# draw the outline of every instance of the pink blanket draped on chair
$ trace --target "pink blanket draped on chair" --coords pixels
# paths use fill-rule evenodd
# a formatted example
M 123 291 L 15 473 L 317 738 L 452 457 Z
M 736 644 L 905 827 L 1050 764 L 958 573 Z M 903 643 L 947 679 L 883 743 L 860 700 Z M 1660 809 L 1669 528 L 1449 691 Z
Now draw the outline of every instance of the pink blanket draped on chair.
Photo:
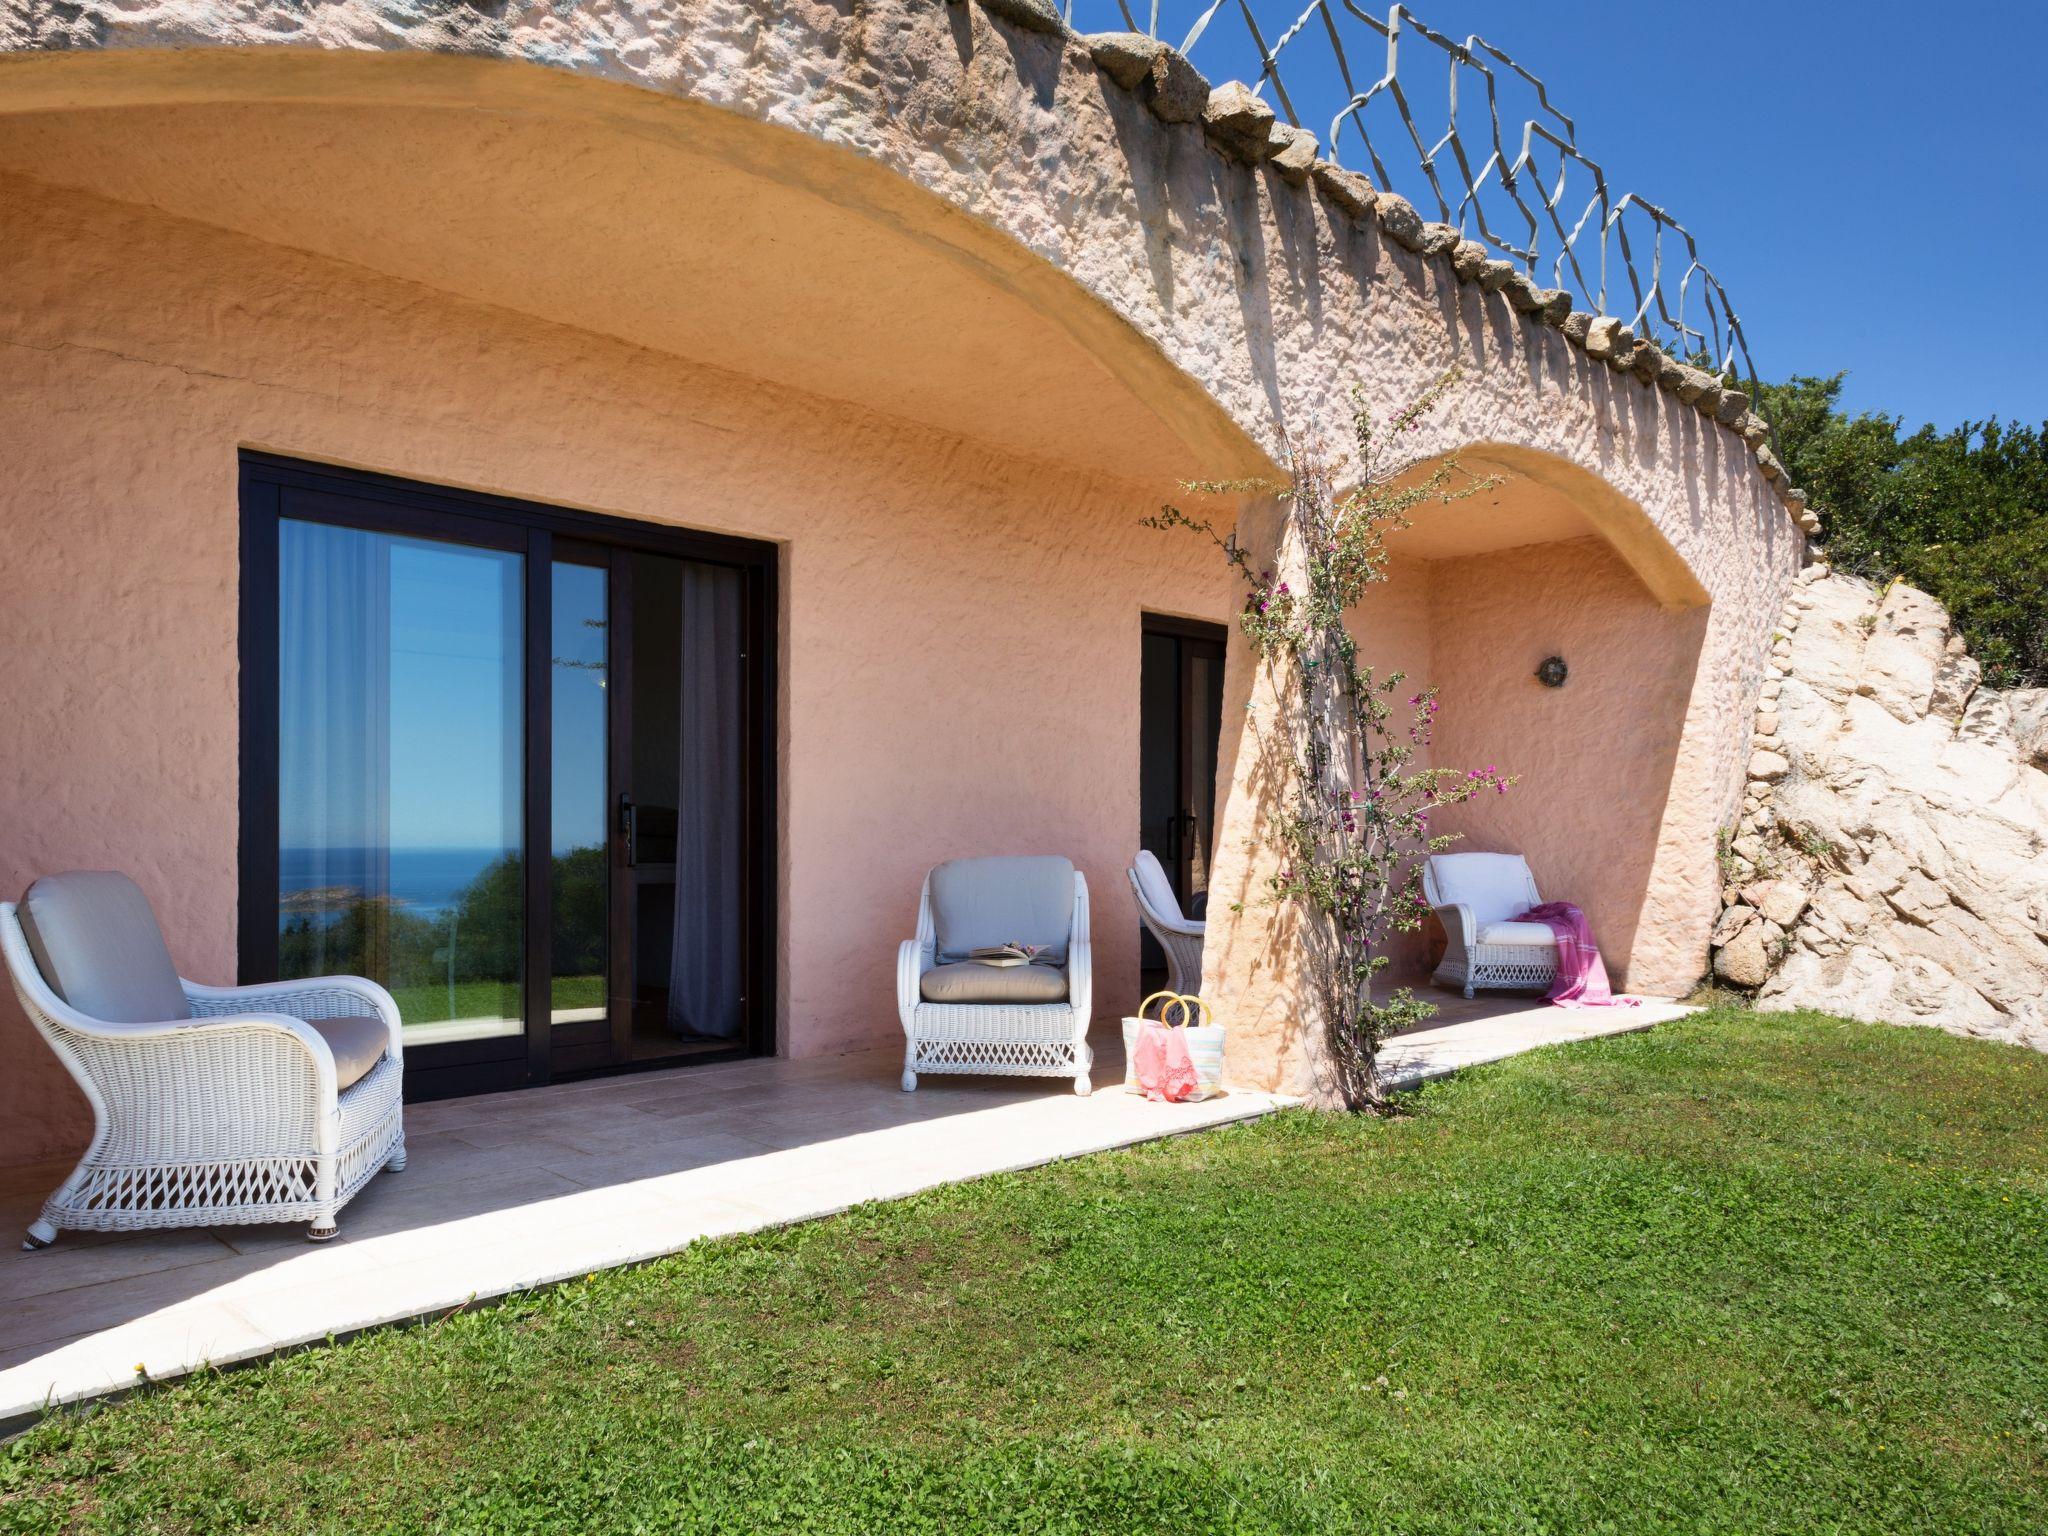
M 1546 995 L 1547 1000 L 1561 1007 L 1637 1006 L 1639 1000 L 1614 996 L 1603 961 L 1583 911 L 1569 902 L 1544 902 L 1520 914 L 1514 921 L 1542 923 L 1552 931 L 1558 942 L 1558 961 L 1556 975 Z

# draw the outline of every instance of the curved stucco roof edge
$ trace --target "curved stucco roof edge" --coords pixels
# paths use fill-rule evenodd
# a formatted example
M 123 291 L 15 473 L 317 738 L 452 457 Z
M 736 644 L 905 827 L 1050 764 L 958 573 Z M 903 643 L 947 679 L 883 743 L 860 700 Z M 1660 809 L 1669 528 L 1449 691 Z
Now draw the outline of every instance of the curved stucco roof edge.
M 733 135 L 760 172 L 800 178 L 811 191 L 915 230 L 1053 318 L 1222 474 L 1258 473 L 1283 454 L 1288 432 L 1346 416 L 1351 382 L 1370 382 L 1384 399 L 1412 390 L 1475 337 L 1488 335 L 1489 407 L 1414 445 L 1419 458 L 1466 440 L 1512 441 L 1579 465 L 1636 502 L 1671 501 L 1670 475 L 1700 453 L 1768 488 L 1736 433 L 1619 369 L 1585 367 L 1585 343 L 1514 309 L 1484 282 L 1461 282 L 1451 259 L 1407 250 L 1366 210 L 1340 208 L 1320 175 L 1303 184 L 1219 154 L 1198 122 L 1166 121 L 1146 88 L 1130 92 L 1098 69 L 1088 45 L 1067 33 L 1022 29 L 950 0 L 871 0 L 849 13 L 782 0 L 673 0 L 620 12 L 509 0 L 492 15 L 361 0 L 180 0 L 137 14 L 107 0 L 84 0 L 63 19 L 15 20 L 0 35 L 0 54 L 125 54 L 121 69 L 7 71 L 6 109 L 118 105 L 123 93 L 210 93 L 239 56 L 282 60 L 265 88 L 295 98 L 332 88 L 326 63 L 341 55 L 381 61 L 345 88 L 416 92 L 425 80 L 450 101 L 499 99 L 506 90 L 557 100 L 578 82 L 632 88 L 585 95 L 576 108 L 650 122 L 658 103 L 688 109 L 693 134 L 732 134 L 739 119 L 772 125 L 850 153 L 825 158 L 767 147 L 784 136 Z M 1661 452 L 1615 441 L 1645 414 L 1625 393 L 1661 397 L 1664 416 L 1697 419 L 1699 429 L 1658 422 Z M 1702 564 L 1678 518 L 1650 515 L 1687 565 Z M 1565 368 L 1546 355 L 1576 339 L 1583 363 Z
M 686 136 L 696 150 L 744 154 L 750 172 L 819 196 L 969 268 L 983 281 L 1010 292 L 1065 332 L 1149 408 L 1201 463 L 1227 465 L 1229 474 L 1272 474 L 1274 461 L 1203 388 L 1113 306 L 998 228 L 843 146 L 819 143 L 798 131 L 628 82 L 593 78 L 516 59 L 461 54 L 361 52 L 338 53 L 321 46 L 136 47 L 113 55 L 0 52 L 0 114 L 224 101 L 511 108 L 607 119 L 624 130 Z M 36 63 L 34 75 L 10 64 Z

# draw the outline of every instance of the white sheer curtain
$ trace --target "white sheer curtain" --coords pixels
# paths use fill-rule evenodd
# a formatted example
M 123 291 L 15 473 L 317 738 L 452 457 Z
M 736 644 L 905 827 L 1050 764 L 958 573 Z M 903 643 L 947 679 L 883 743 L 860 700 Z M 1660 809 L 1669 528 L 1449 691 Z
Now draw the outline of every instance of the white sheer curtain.
M 690 563 L 683 568 L 681 618 L 680 760 L 674 930 L 669 998 L 669 1029 L 678 1035 L 736 1039 L 744 1028 L 741 888 L 743 833 L 741 641 L 743 604 L 742 573 L 730 568 Z
M 379 533 L 287 518 L 279 524 L 279 770 L 281 918 L 310 920 L 311 974 L 372 965 L 389 946 L 379 927 L 389 894 L 391 586 L 390 540 Z M 329 924 L 359 897 L 370 898 L 362 941 L 369 953 L 329 954 L 329 939 L 347 931 Z

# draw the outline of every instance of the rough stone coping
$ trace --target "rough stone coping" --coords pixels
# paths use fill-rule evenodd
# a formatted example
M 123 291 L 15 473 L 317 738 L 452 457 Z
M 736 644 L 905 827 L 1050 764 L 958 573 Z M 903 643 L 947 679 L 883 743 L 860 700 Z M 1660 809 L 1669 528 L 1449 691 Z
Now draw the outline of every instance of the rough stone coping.
M 1289 185 L 1314 188 L 1336 211 L 1357 225 L 1373 224 L 1392 243 L 1427 259 L 1446 258 L 1456 279 L 1503 297 L 1512 311 L 1562 333 L 1568 342 L 1646 387 L 1661 389 L 1742 438 L 1766 482 L 1774 487 L 1796 525 L 1808 536 L 1820 531 L 1819 515 L 1790 482 L 1769 444 L 1771 429 L 1742 392 L 1710 373 L 1671 357 L 1617 318 L 1575 312 L 1565 290 L 1539 288 L 1528 275 L 1449 225 L 1425 221 L 1407 200 L 1320 156 L 1314 133 L 1279 121 L 1271 106 L 1242 81 L 1213 86 L 1179 51 L 1154 37 L 1132 31 L 1076 35 L 1067 28 L 1054 0 L 977 0 L 989 15 L 1015 27 L 1079 42 L 1104 74 L 1169 124 L 1198 123 L 1220 154 L 1251 167 L 1269 164 Z

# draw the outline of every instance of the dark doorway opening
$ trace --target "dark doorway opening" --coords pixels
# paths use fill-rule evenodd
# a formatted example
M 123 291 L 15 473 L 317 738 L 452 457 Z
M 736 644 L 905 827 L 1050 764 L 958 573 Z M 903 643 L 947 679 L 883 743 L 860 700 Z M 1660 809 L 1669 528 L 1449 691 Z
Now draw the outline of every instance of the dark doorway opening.
M 1143 618 L 1140 727 L 1141 741 L 1140 846 L 1157 856 L 1186 916 L 1204 917 L 1212 862 L 1226 631 L 1221 625 L 1148 613 Z M 1141 934 L 1141 969 L 1147 993 L 1164 983 L 1166 959 L 1149 933 Z

